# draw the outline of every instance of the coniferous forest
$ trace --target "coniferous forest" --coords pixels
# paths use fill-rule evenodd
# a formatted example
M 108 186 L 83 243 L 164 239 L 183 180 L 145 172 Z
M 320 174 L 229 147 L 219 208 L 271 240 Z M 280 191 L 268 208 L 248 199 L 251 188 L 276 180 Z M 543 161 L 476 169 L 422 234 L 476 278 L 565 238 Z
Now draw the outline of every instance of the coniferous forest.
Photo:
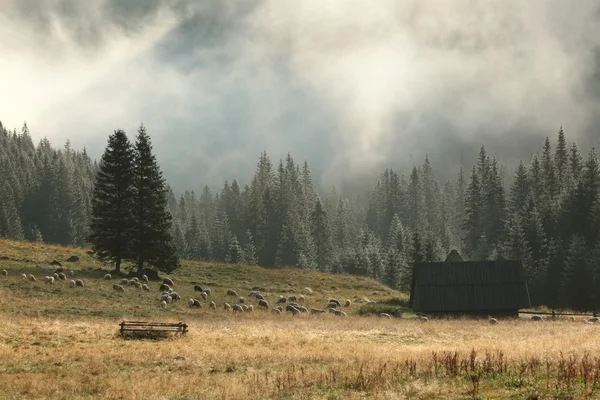
M 521 259 L 527 273 L 532 304 L 596 311 L 600 305 L 600 169 L 595 149 L 580 150 L 575 142 L 568 142 L 563 129 L 543 142 L 540 152 L 519 163 L 511 179 L 501 178 L 504 167 L 481 146 L 475 165 L 460 167 L 452 181 L 439 182 L 428 158 L 408 171 L 383 170 L 369 192 L 350 198 L 332 188 L 320 189 L 313 183 L 308 162 L 298 162 L 289 155 L 284 160 L 273 160 L 265 153 L 261 153 L 251 182 L 226 181 L 217 192 L 206 186 L 202 192 L 173 193 L 165 181 L 151 149 L 150 138 L 143 125 L 132 144 L 124 131 L 114 131 L 101 160 L 96 161 L 67 144 L 56 149 L 45 139 L 34 145 L 27 126 L 11 131 L 0 125 L 0 237 L 75 246 L 92 246 L 98 255 L 119 268 L 124 260 L 140 269 L 148 264 L 167 271 L 176 267 L 179 258 L 278 267 L 310 268 L 328 272 L 367 275 L 403 291 L 409 291 L 412 264 L 423 261 L 441 261 L 455 247 L 466 260 Z

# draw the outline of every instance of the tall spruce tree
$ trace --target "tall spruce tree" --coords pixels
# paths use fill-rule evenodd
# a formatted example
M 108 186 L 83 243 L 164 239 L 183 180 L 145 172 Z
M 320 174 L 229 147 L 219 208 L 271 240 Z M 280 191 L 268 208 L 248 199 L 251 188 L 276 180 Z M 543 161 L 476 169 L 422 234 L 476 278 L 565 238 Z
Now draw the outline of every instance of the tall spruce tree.
M 134 228 L 132 248 L 134 260 L 137 266 L 137 274 L 141 274 L 146 262 L 162 271 L 170 272 L 178 267 L 179 261 L 176 255 L 171 234 L 171 216 L 168 210 L 167 191 L 165 182 L 152 149 L 151 141 L 143 124 L 139 128 L 135 143 L 134 174 L 133 184 L 135 188 L 134 209 Z
M 135 193 L 133 184 L 134 178 L 134 151 L 124 131 L 118 130 L 108 138 L 108 144 L 102 157 L 96 177 L 92 200 L 92 212 L 89 241 L 92 245 L 96 255 L 100 260 L 114 262 L 116 272 L 120 272 L 122 261 L 132 258 L 132 240 L 134 236 L 135 218 Z
M 332 260 L 333 250 L 328 214 L 319 198 L 317 198 L 314 203 L 313 211 L 310 215 L 311 226 L 312 226 L 311 236 L 316 249 L 316 258 L 317 268 L 321 271 L 327 271 L 329 268 Z

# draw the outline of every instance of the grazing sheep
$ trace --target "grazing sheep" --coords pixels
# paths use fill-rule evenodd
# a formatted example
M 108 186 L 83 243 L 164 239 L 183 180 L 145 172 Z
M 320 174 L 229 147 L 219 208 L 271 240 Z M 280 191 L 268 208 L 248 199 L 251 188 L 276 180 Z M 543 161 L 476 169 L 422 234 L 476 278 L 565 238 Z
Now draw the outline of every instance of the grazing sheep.
M 541 316 L 537 315 L 533 315 L 531 318 L 531 320 L 536 321 L 542 321 L 543 318 Z
M 300 295 L 298 299 L 300 302 L 304 303 L 305 301 L 305 297 L 304 295 Z
M 249 307 L 245 304 L 241 304 L 241 306 L 244 312 L 248 312 L 249 311 Z
M 249 305 L 248 307 L 247 305 L 248 311 L 252 312 L 254 311 L 254 307 L 253 305 Z
M 428 322 L 428 318 L 424 316 L 419 316 L 419 320 L 424 322 Z
M 55 280 L 54 276 L 50 276 L 47 283 L 49 284 L 53 284 Z
M 497 324 L 498 322 L 498 320 L 494 318 L 490 318 L 489 321 L 490 324 Z
M 161 300 L 161 306 L 162 308 L 166 308 L 167 306 L 167 302 L 163 300 L 162 302 Z
M 573 316 L 571 316 L 570 319 L 571 321 L 575 321 L 577 319 Z
M 135 282 L 135 285 L 137 289 L 142 289 L 142 284 L 139 282 Z
M 125 290 L 122 285 L 117 284 L 113 284 L 113 289 L 119 292 L 124 292 Z
M 323 309 L 311 308 L 310 310 L 310 314 L 321 314 L 327 312 Z
M 293 295 L 288 297 L 288 301 L 297 301 L 297 296 Z
M 170 297 L 174 300 L 181 300 L 181 296 L 176 292 L 172 291 L 170 294 Z
M 245 300 L 244 297 L 239 297 L 238 302 L 243 304 L 244 302 L 245 304 Z
M 350 307 L 351 303 L 351 300 L 347 299 L 345 302 L 345 307 Z
M 106 280 L 111 280 L 112 278 L 110 273 L 108 273 L 104 275 L 103 279 Z
M 336 309 L 332 307 L 328 307 L 327 309 L 329 313 L 335 313 L 336 311 Z
M 253 297 L 261 294 L 260 293 L 259 291 L 251 291 L 248 296 L 249 297 Z
M 122 284 L 123 284 L 127 285 L 128 283 L 128 279 L 126 278 L 122 278 L 120 282 Z
M 35 282 L 38 280 L 31 274 L 29 274 L 28 277 L 29 280 Z
M 290 304 L 289 303 L 286 307 L 286 311 L 292 312 L 296 311 L 299 312 L 299 310 L 294 306 Z
M 216 310 L 216 303 L 213 301 L 212 301 L 209 303 L 210 309 L 215 310 Z
M 59 275 L 59 279 L 62 280 L 66 280 L 66 276 L 65 274 L 61 272 L 62 273 L 57 274 Z
M 145 291 L 150 291 L 150 289 L 148 285 L 146 284 L 142 284 L 142 289 Z
M 231 289 L 228 289 L 227 291 L 227 295 L 230 296 L 239 297 L 236 291 Z
M 257 298 L 255 299 L 261 300 L 265 300 L 265 297 L 263 295 L 259 294 L 255 296 Z
M 304 292 L 308 294 L 312 294 L 313 292 L 313 290 L 309 287 L 305 287 L 303 290 Z
M 165 297 L 163 301 L 165 301 L 169 304 L 172 303 L 173 299 L 170 295 L 169 295 L 165 296 Z
M 294 302 L 290 302 L 292 303 L 290 303 L 288 304 L 294 307 L 297 308 L 300 306 L 296 303 Z
M 132 279 L 128 281 L 128 285 L 133 286 L 137 285 L 136 284 L 136 281 L 133 279 Z
M 75 280 L 76 286 L 83 287 L 84 287 L 84 282 L 80 279 L 78 279 L 76 281 Z
M 204 291 L 207 295 L 211 295 L 211 289 L 209 288 L 205 288 Z
M 167 284 L 163 283 L 159 288 L 159 291 L 167 291 L 171 289 L 171 287 Z
M 336 310 L 335 313 L 336 316 L 346 317 L 347 315 L 344 311 L 340 310 Z
M 244 311 L 241 305 L 237 304 L 234 304 L 232 308 L 233 310 L 233 312 L 244 312 Z
M 194 286 L 194 291 L 197 292 L 203 292 L 203 290 L 201 286 L 197 285 Z
M 278 300 L 277 299 L 277 304 L 284 303 L 286 303 L 287 299 L 283 296 L 280 296 Z
M 6 277 L 8 274 L 7 270 L 5 269 L 3 270 L 2 271 L 2 275 Z
M 232 310 L 230 309 L 232 308 L 230 304 L 226 303 L 224 303 L 224 309 L 228 311 L 228 310 Z
M 258 301 L 258 307 L 262 307 L 266 309 L 269 309 L 269 304 L 266 300 L 262 299 Z
M 144 274 L 143 276 L 142 274 L 141 280 L 145 283 L 149 283 L 149 281 L 148 276 Z
M 191 307 L 202 308 L 201 302 L 197 299 L 190 299 L 188 302 L 189 306 Z
M 387 319 L 392 319 L 392 316 L 390 314 L 386 313 L 380 313 L 380 315 L 379 313 L 380 317 L 389 318 Z
M 330 298 L 329 303 L 335 303 L 336 305 L 341 307 L 341 303 L 336 299 L 331 299 Z
M 75 276 L 75 272 L 72 270 L 70 270 L 69 273 L 70 276 L 73 277 Z
M 201 292 L 201 296 L 204 301 L 208 300 L 207 299 L 207 295 L 206 292 L 202 291 L 204 292 Z
M 301 312 L 306 313 L 308 313 L 309 310 L 305 307 L 304 306 L 300 306 L 296 308 Z
M 281 314 L 281 310 L 277 308 L 275 308 L 271 311 L 275 314 L 279 314 L 279 315 Z
M 591 323 L 596 323 L 600 320 L 599 319 L 598 317 L 590 317 L 592 318 L 588 318 L 587 321 Z
M 54 280 L 59 280 L 59 276 L 58 273 L 54 272 L 56 273 L 53 273 L 52 278 L 53 276 Z
M 294 308 L 292 308 L 291 313 L 292 311 L 292 315 L 299 315 L 300 313 L 300 311 L 298 309 Z
M 173 280 L 172 280 L 168 278 L 164 278 L 163 280 L 163 284 L 166 284 L 170 286 L 174 286 L 174 284 Z
M 188 301 L 188 305 L 190 308 L 194 307 L 194 299 L 191 299 L 191 297 Z
M 28 278 L 26 274 L 22 274 L 21 277 L 22 280 L 27 280 Z
M 74 280 L 70 280 L 69 285 L 70 288 L 74 288 L 75 286 L 75 282 Z
M 335 308 L 339 305 L 338 304 L 334 302 L 330 302 L 325 308 Z

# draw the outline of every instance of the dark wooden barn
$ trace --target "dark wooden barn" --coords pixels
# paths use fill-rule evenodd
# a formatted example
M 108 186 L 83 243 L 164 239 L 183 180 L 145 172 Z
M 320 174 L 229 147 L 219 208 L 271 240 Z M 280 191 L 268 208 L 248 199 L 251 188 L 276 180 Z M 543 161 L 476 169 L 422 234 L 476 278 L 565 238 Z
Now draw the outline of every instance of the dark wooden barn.
M 417 312 L 432 315 L 468 315 L 485 317 L 489 316 L 498 317 L 518 316 L 519 309 L 531 307 L 528 289 L 521 261 L 463 261 L 457 253 L 444 262 L 421 263 L 414 266 L 410 300 L 410 306 Z

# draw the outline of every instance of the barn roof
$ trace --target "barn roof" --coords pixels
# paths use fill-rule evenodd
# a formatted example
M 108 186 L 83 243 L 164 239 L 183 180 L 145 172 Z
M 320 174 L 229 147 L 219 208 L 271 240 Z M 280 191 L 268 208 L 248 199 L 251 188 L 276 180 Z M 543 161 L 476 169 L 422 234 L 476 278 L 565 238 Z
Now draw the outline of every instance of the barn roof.
M 413 270 L 413 276 L 410 300 L 410 305 L 416 312 L 470 312 L 500 310 L 515 310 L 531 307 L 524 271 L 520 261 L 458 261 L 456 262 L 437 262 L 416 264 Z

